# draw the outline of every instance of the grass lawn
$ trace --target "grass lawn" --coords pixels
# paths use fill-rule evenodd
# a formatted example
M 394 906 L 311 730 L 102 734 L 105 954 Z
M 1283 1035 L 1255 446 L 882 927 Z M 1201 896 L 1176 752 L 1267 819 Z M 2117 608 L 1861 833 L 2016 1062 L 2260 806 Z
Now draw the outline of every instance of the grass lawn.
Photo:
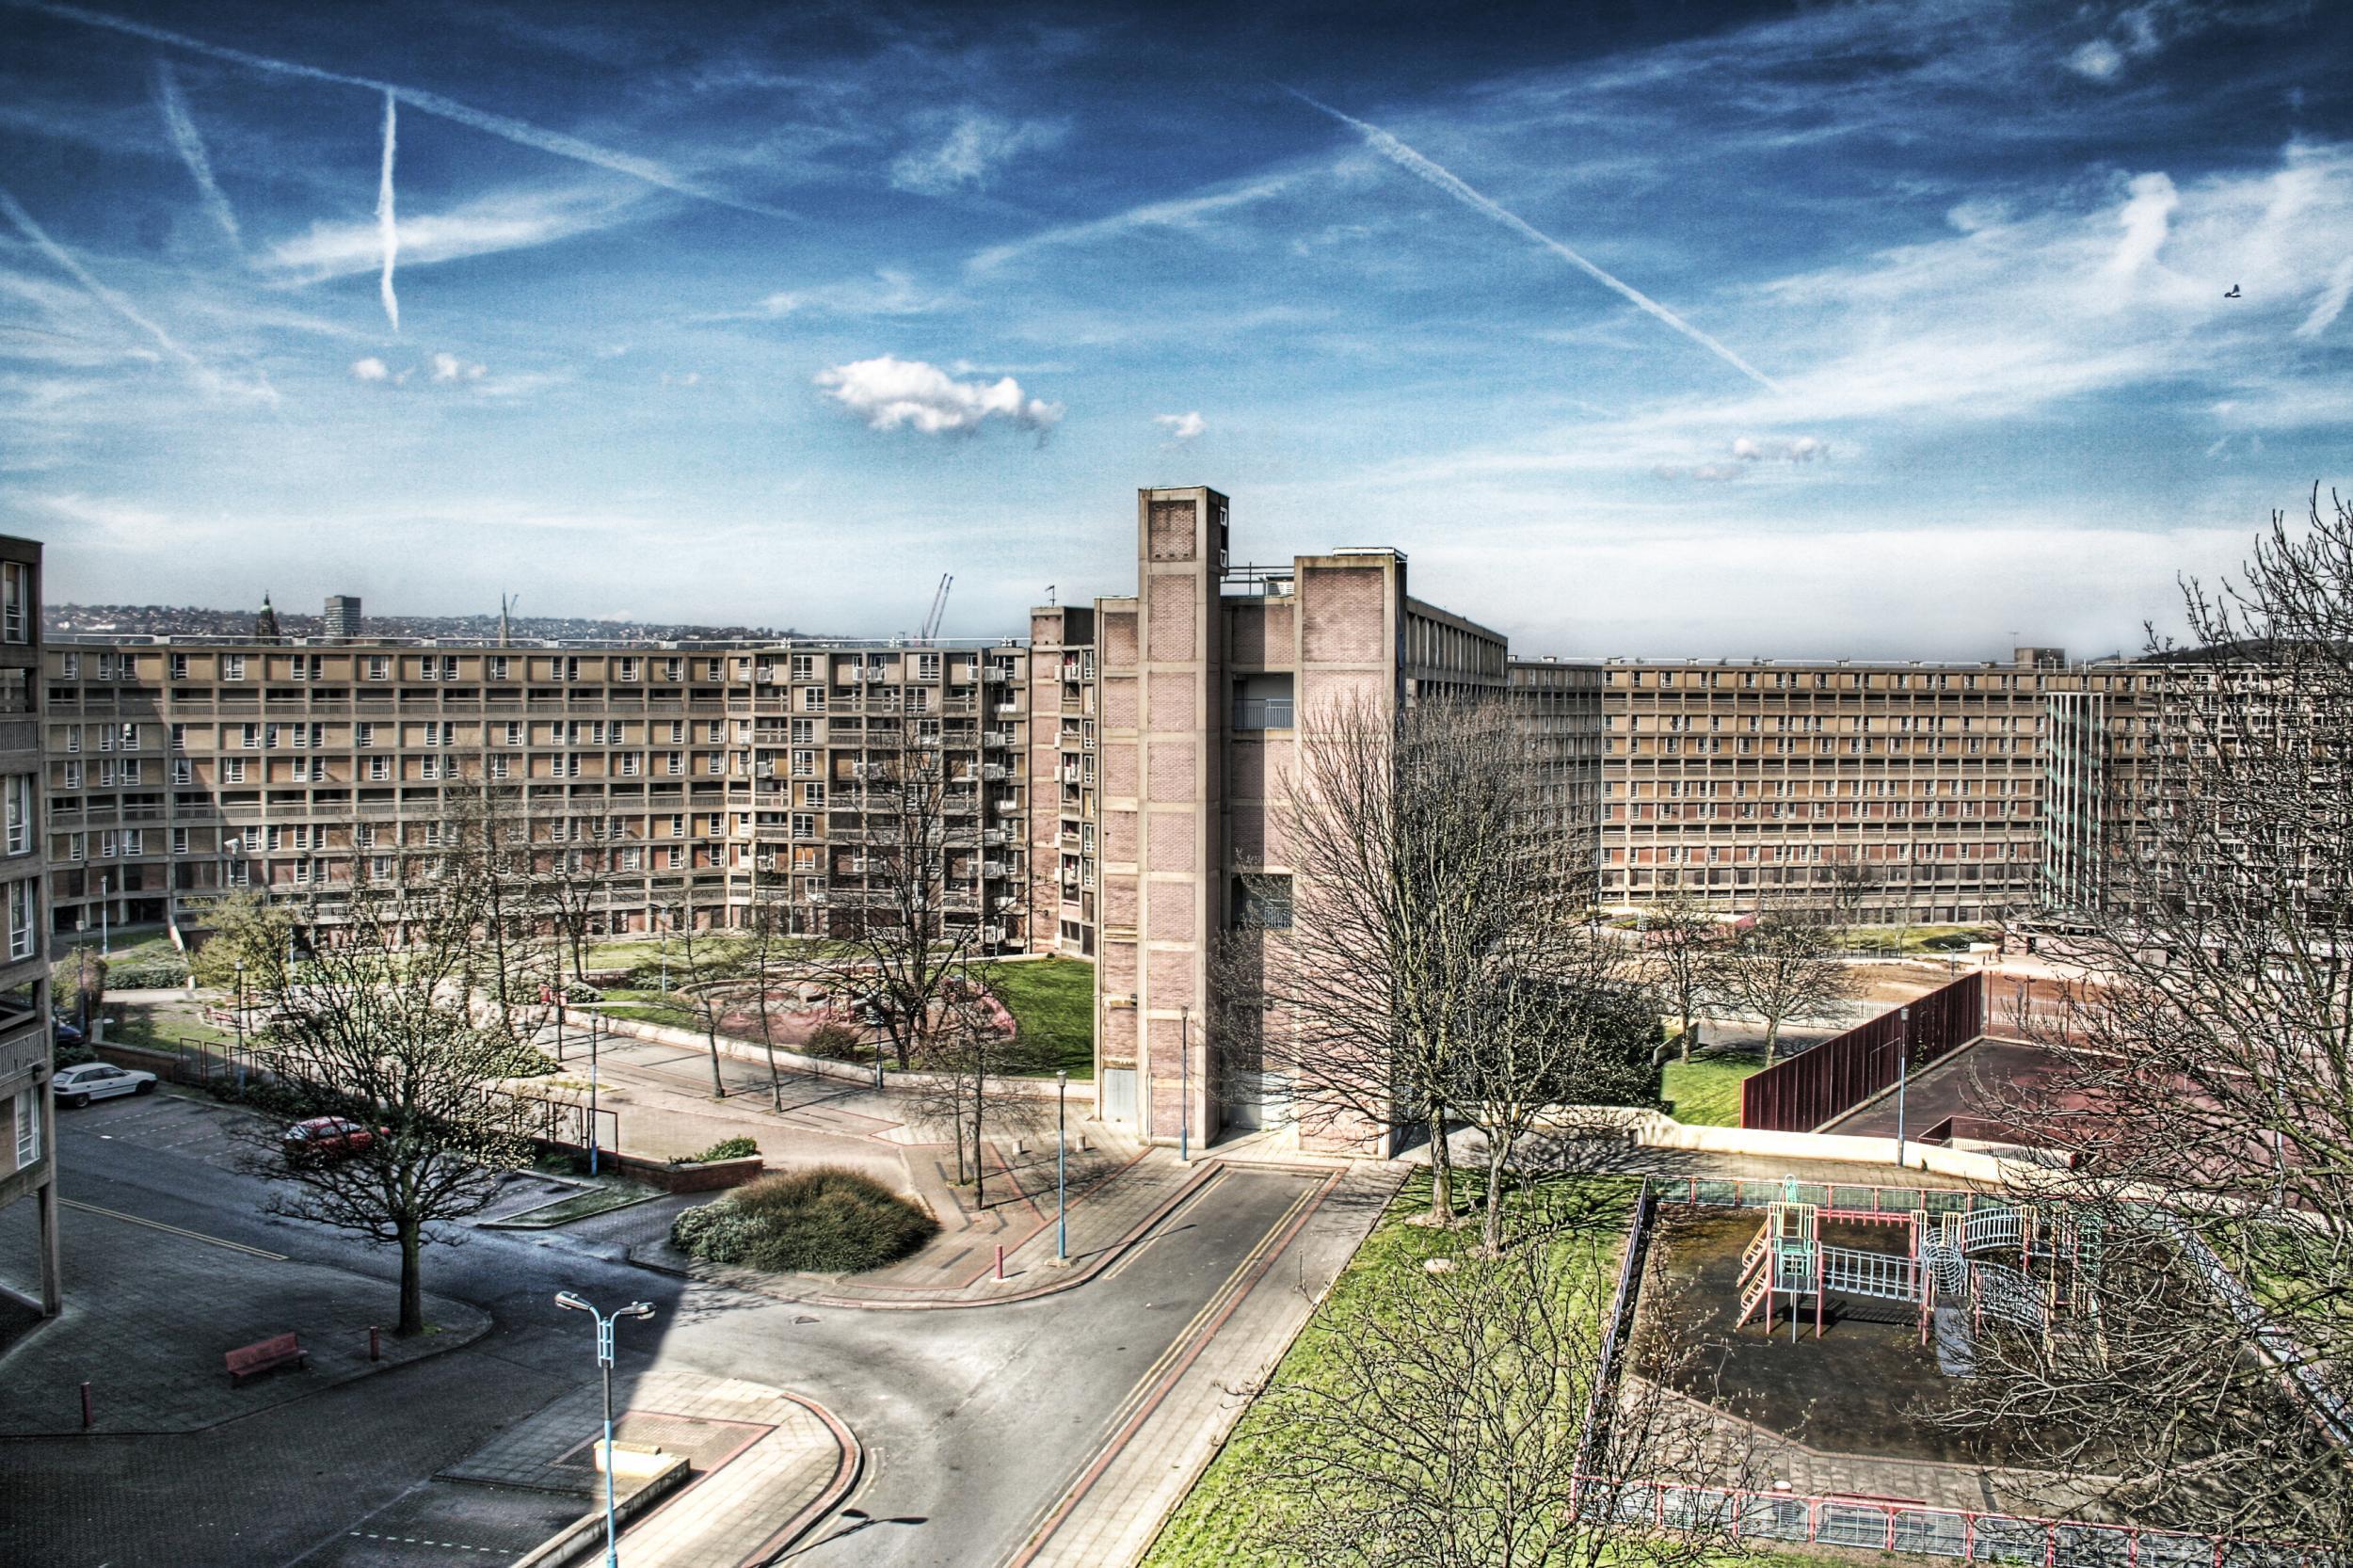
M 1663 1096 L 1673 1103 L 1672 1115 L 1686 1125 L 1739 1126 L 1742 1081 L 1766 1065 L 1760 1055 L 1742 1052 L 1718 1052 L 1703 1045 L 1689 1062 L 1672 1059 L 1665 1064 Z
M 1253 1456 L 1288 1439 L 1262 1396 L 1242 1416 L 1194 1487 L 1169 1519 L 1144 1562 L 1144 1568 L 1204 1568 L 1244 1561 L 1264 1568 L 1293 1568 L 1296 1560 L 1271 1547 L 1258 1532 L 1267 1522 L 1265 1499 L 1248 1478 Z M 1429 1188 L 1426 1174 L 1414 1176 L 1325 1298 L 1278 1367 L 1269 1384 L 1315 1384 L 1333 1376 L 1330 1358 L 1340 1313 L 1385 1274 L 1418 1272 L 1426 1258 L 1454 1250 L 1459 1239 L 1404 1222 L 1428 1208 Z M 1569 1177 L 1540 1184 L 1507 1199 L 1517 1208 L 1540 1205 L 1558 1217 L 1575 1216 L 1584 1236 L 1604 1233 L 1622 1240 L 1638 1183 L 1625 1177 Z M 1613 1244 L 1597 1255 L 1603 1266 L 1615 1268 L 1618 1249 Z
M 221 1030 L 205 1022 L 195 1011 L 168 1004 L 132 1003 L 110 1003 L 106 1010 L 110 1016 L 120 1014 L 120 1022 L 107 1025 L 106 1038 L 114 1043 L 168 1050 L 176 1049 L 183 1040 L 199 1045 L 218 1045 L 233 1043 L 233 1032 Z
M 1871 950 L 1897 949 L 1908 952 L 1944 953 L 1963 951 L 1971 941 L 1994 941 L 1998 933 L 1992 927 L 1950 924 L 1924 925 L 1904 927 L 1883 926 L 1849 928 L 1839 936 L 1848 947 Z
M 698 1032 L 704 1027 L 700 1011 L 693 1007 L 662 1001 L 659 990 L 639 991 L 616 989 L 605 992 L 609 1003 L 593 1010 L 608 1016 Z
M 1192 1490 L 1171 1515 L 1144 1561 L 1144 1568 L 1222 1568 L 1228 1563 L 1250 1563 L 1256 1568 L 1296 1568 L 1296 1559 L 1271 1546 L 1260 1533 L 1270 1522 L 1267 1497 L 1249 1480 L 1252 1457 L 1288 1439 L 1262 1393 L 1241 1417 Z M 1427 1174 L 1416 1174 L 1335 1284 L 1274 1372 L 1267 1386 L 1311 1384 L 1333 1376 L 1333 1348 L 1343 1312 L 1388 1273 L 1419 1273 L 1425 1259 L 1452 1249 L 1452 1240 L 1407 1221 L 1428 1208 Z M 1593 1251 L 1591 1267 L 1615 1272 L 1637 1183 L 1626 1177 L 1566 1176 L 1545 1181 L 1507 1198 L 1514 1208 L 1538 1211 L 1575 1229 L 1564 1256 L 1582 1256 L 1578 1242 L 1600 1234 L 1610 1243 Z M 1725 1555 L 1724 1568 L 1818 1568 L 1823 1560 L 1784 1550 Z
M 1095 966 L 1085 959 L 1058 956 L 1029 961 L 979 966 L 978 972 L 1015 1017 L 1020 1030 L 1030 1038 L 1046 1042 L 1054 1052 L 1054 1062 L 1044 1070 L 1049 1074 L 1058 1066 L 1068 1071 L 1073 1080 L 1092 1080 Z

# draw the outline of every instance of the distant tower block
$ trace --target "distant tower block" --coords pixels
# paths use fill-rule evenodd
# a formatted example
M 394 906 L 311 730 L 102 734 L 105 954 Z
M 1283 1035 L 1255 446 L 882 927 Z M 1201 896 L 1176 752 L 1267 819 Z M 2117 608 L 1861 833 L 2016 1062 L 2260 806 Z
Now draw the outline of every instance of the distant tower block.
M 324 619 L 324 635 L 336 639 L 355 639 L 361 635 L 362 616 L 361 600 L 358 596 L 333 595 L 326 599 Z

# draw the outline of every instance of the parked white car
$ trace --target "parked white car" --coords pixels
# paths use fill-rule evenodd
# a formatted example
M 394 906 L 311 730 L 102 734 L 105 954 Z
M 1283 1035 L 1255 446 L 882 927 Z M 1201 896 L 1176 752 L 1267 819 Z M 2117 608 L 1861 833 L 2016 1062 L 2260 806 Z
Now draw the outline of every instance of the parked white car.
M 54 1077 L 54 1091 L 56 1100 L 67 1107 L 80 1108 L 94 1099 L 120 1095 L 143 1095 L 152 1092 L 157 1081 L 156 1075 L 142 1070 L 121 1068 L 105 1063 L 90 1063 L 60 1069 Z

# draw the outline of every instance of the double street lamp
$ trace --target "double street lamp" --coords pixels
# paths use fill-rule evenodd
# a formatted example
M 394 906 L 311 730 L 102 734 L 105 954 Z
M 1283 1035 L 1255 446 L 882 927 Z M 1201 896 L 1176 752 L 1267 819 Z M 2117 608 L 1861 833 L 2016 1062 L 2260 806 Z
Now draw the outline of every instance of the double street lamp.
M 617 1568 L 617 1538 L 614 1476 L 615 1460 L 612 1379 L 615 1357 L 615 1323 L 621 1318 L 643 1320 L 655 1316 L 651 1304 L 636 1302 L 602 1314 L 583 1297 L 569 1290 L 557 1293 L 554 1299 L 559 1308 L 588 1312 L 597 1324 L 596 1352 L 602 1379 L 603 1411 L 602 1465 L 604 1476 L 607 1568 Z

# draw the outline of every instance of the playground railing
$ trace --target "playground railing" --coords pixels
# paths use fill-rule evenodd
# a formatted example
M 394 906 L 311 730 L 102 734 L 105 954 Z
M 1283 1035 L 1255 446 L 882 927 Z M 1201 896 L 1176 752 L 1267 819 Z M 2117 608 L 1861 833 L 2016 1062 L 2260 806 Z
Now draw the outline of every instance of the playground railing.
M 1761 1208 L 1784 1201 L 1814 1205 L 1827 1214 L 1865 1213 L 1905 1216 L 1914 1211 L 1968 1213 L 1979 1208 L 2015 1207 L 2016 1198 L 1965 1189 L 1812 1182 L 1790 1183 L 1779 1178 L 1653 1176 L 1650 1192 L 1660 1202 L 1741 1208 Z
M 1748 1543 L 1806 1544 L 1989 1562 L 2038 1564 L 2042 1568 L 2353 1568 L 2353 1552 L 2313 1545 L 1945 1508 L 1914 1502 L 1653 1481 L 1625 1481 L 1598 1478 L 1579 1480 L 1579 1512 L 1668 1528 L 1722 1532 Z

